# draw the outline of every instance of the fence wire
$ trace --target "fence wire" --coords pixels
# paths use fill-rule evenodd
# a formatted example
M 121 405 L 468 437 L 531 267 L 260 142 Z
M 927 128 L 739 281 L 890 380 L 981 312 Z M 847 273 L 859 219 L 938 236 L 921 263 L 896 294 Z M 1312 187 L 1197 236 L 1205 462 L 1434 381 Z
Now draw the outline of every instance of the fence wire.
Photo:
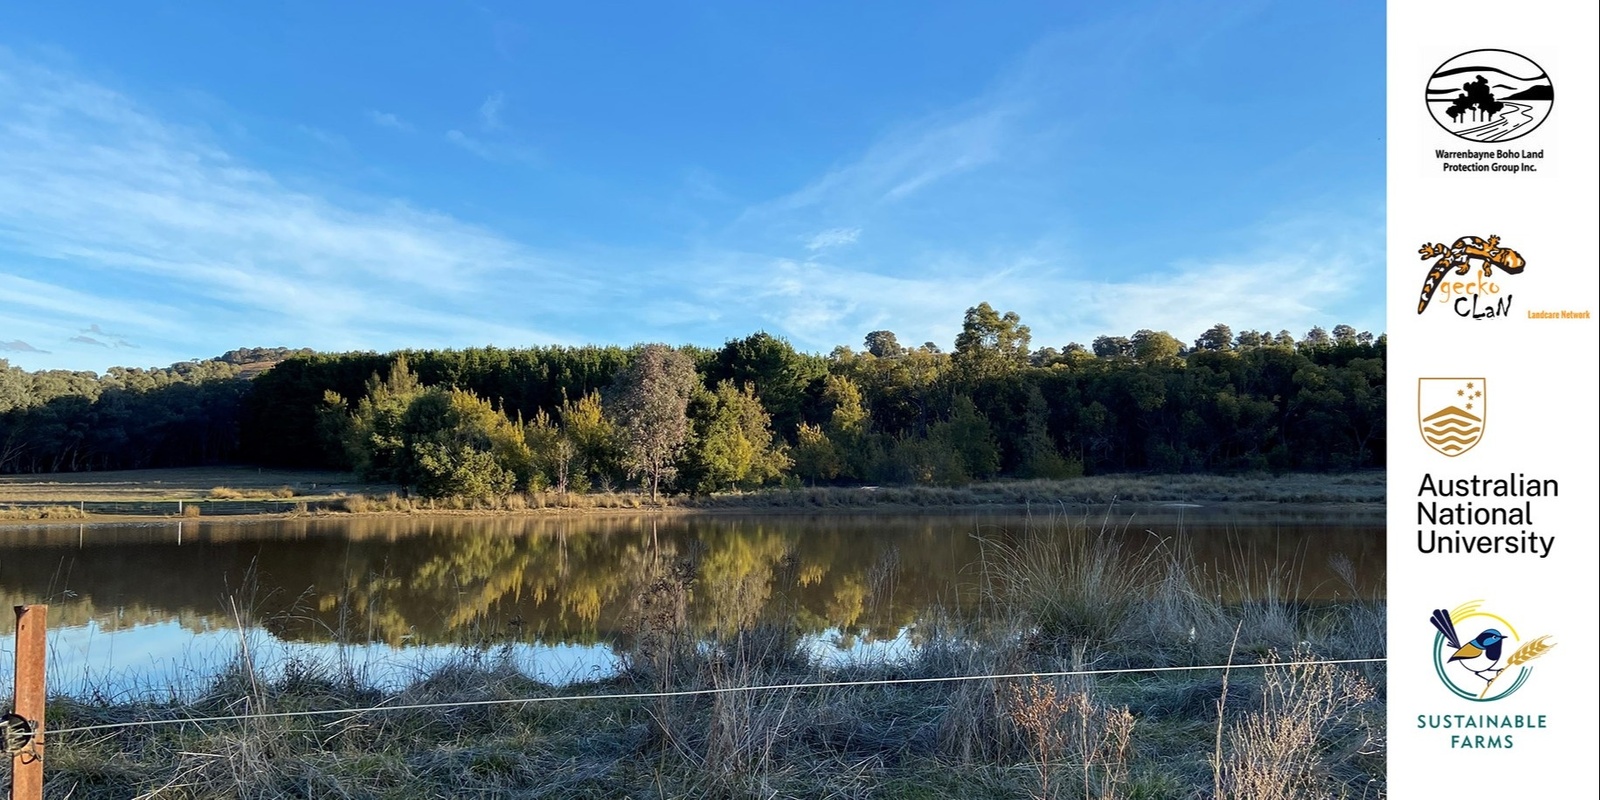
M 807 682 L 647 692 L 561 695 L 538 697 L 384 705 L 366 707 L 147 720 L 58 728 L 42 731 L 53 736 L 144 727 L 321 716 L 355 716 L 368 713 L 510 705 L 525 705 L 569 701 L 602 701 L 664 699 L 750 692 L 903 685 L 1130 674 L 1150 674 L 1215 670 L 1234 670 L 1387 663 L 1387 658 L 1363 658 L 1238 664 L 1077 670 L 842 681 Z

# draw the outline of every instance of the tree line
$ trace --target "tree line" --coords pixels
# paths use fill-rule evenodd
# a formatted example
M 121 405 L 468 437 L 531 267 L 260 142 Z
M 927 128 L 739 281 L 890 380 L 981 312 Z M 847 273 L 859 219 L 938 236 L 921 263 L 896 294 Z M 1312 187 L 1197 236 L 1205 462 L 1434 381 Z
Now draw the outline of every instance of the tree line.
M 636 488 L 649 492 L 705 493 L 775 484 L 955 484 L 998 477 L 1053 478 L 1122 471 L 1330 470 L 1383 465 L 1386 340 L 1344 325 L 1299 336 L 1214 326 L 1188 344 L 1160 330 L 1097 338 L 1089 345 L 1033 348 L 1030 329 L 1016 316 L 984 304 L 968 309 L 951 353 L 932 344 L 904 347 L 890 330 L 869 332 L 860 350 L 841 345 L 826 355 L 801 352 L 764 331 L 712 348 L 643 345 L 321 354 L 302 351 L 233 351 L 226 360 L 187 362 L 162 370 L 113 369 L 102 375 L 54 370 L 29 373 L 0 362 L 0 472 L 31 472 L 241 463 L 289 467 L 349 468 L 424 496 L 492 496 L 523 490 L 585 491 Z

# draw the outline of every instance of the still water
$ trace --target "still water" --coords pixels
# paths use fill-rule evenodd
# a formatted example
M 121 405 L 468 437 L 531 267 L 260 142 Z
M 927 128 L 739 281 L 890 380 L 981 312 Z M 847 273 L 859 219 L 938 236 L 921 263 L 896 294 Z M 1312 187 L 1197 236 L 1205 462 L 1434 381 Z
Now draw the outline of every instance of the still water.
M 49 602 L 51 692 L 118 696 L 193 692 L 242 651 L 269 668 L 287 659 L 338 660 L 375 684 L 396 686 L 439 664 L 485 648 L 508 655 L 522 670 L 553 683 L 580 680 L 613 671 L 638 629 L 642 600 L 666 580 L 684 582 L 682 623 L 701 637 L 761 622 L 795 626 L 812 656 L 822 661 L 894 659 L 916 647 L 918 625 L 934 614 L 976 619 L 995 590 L 996 548 L 1024 537 L 1107 531 L 1128 558 L 1183 549 L 1228 602 L 1271 596 L 1308 602 L 1383 596 L 1385 547 L 1381 513 L 1286 512 L 1271 507 L 1248 513 L 1168 508 L 1041 516 L 983 514 L 857 515 L 314 518 L 249 522 L 159 521 L 146 524 L 0 528 L 0 603 Z M 13 619 L 0 614 L 0 663 L 9 663 Z

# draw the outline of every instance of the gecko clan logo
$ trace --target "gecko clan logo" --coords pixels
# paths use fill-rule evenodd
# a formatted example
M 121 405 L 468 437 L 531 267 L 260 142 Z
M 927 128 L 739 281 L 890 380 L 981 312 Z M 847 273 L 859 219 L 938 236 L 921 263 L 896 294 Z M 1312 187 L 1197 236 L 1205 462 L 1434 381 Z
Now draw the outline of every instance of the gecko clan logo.
M 1486 417 L 1486 378 L 1418 378 L 1418 418 L 1422 436 L 1429 447 L 1446 456 L 1453 457 L 1468 451 L 1480 441 L 1484 432 Z
M 1435 609 L 1429 619 L 1435 630 L 1432 660 L 1439 679 L 1458 697 L 1476 702 L 1490 702 L 1510 696 L 1528 682 L 1533 670 L 1531 663 L 1545 655 L 1556 645 L 1547 634 L 1525 641 L 1515 625 L 1502 616 L 1482 610 L 1483 600 L 1472 600 L 1451 610 Z M 1476 634 L 1464 642 L 1460 634 L 1466 632 Z
M 1498 235 L 1492 235 L 1486 239 L 1474 236 L 1461 237 L 1451 245 L 1426 243 L 1418 250 L 1423 260 L 1436 259 L 1426 275 L 1417 306 L 1417 313 L 1422 315 L 1436 296 L 1441 303 L 1448 304 L 1457 315 L 1477 319 L 1502 318 L 1510 314 L 1512 295 L 1506 292 L 1502 297 L 1500 284 L 1492 279 L 1496 269 L 1508 274 L 1521 274 L 1527 263 L 1517 251 L 1501 246 Z
M 1546 119 L 1553 105 L 1553 84 L 1543 69 L 1526 57 L 1507 50 L 1481 49 L 1462 53 L 1441 64 L 1428 79 L 1425 97 L 1428 110 L 1438 124 L 1453 135 L 1470 141 L 1488 143 L 1514 140 L 1530 133 Z

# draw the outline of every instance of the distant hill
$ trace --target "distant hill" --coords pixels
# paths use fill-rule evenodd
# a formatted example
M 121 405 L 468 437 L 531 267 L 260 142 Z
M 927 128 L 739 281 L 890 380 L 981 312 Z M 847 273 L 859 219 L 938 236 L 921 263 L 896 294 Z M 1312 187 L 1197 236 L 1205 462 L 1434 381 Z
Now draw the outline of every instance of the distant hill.
M 1505 97 L 1500 99 L 1507 100 L 1528 100 L 1549 101 L 1553 100 L 1553 87 L 1547 83 L 1530 87 L 1520 92 Z
M 240 367 L 240 378 L 252 378 L 266 371 L 277 364 L 291 357 L 312 355 L 316 352 L 310 348 L 293 349 L 282 347 L 274 347 L 268 348 L 257 347 L 253 348 L 239 348 L 225 353 L 210 360 Z

